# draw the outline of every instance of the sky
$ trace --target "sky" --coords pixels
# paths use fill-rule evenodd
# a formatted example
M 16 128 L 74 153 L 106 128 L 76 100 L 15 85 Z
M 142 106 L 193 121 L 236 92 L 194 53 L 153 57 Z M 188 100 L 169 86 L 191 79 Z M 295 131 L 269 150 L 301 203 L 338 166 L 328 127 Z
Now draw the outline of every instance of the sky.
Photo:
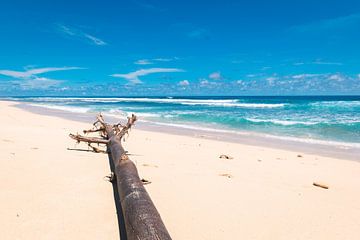
M 55 0 L 49 1 L 1 0 L 0 8 L 0 96 L 48 95 L 53 96 L 159 96 L 224 95 L 360 95 L 360 0 L 296 0 L 290 1 L 270 0 L 234 1 L 226 0 L 198 1 L 132 0 L 83 1 Z

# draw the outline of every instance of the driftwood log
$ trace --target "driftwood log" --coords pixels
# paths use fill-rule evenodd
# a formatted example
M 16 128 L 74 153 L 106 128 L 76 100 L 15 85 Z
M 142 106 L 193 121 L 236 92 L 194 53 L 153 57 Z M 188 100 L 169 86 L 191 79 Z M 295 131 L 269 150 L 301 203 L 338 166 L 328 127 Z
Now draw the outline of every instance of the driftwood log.
M 317 187 L 322 187 L 320 188 L 328 189 L 329 187 L 329 186 L 323 183 L 317 182 L 313 182 L 313 185 Z
M 134 124 L 136 120 L 135 114 L 128 118 L 126 125 L 117 124 L 113 125 L 106 123 L 101 115 L 99 115 L 93 129 L 84 131 L 85 134 L 95 132 L 99 132 L 101 137 L 90 137 L 79 135 L 70 134 L 70 137 L 74 139 L 78 142 L 86 142 L 92 148 L 94 152 L 100 152 L 100 150 L 91 144 L 105 144 L 113 162 L 114 170 L 114 177 L 117 182 L 119 196 L 124 218 L 127 240 L 148 240 L 153 239 L 160 240 L 167 240 L 171 238 L 159 214 L 139 177 L 137 169 L 135 165 L 129 158 L 121 143 L 122 139 L 128 132 Z

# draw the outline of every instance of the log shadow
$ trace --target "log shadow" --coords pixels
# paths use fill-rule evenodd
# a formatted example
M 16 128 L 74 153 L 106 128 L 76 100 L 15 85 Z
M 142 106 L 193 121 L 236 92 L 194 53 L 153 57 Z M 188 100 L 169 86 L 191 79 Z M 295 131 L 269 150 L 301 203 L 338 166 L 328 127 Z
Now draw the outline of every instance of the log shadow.
M 117 214 L 118 225 L 120 237 L 121 240 L 127 240 L 127 236 L 126 231 L 124 218 L 122 208 L 118 190 L 117 183 L 116 179 L 113 181 L 112 182 L 113 192 L 114 200 L 116 208 Z M 110 170 L 111 168 L 111 172 L 115 172 L 114 166 L 111 154 L 110 152 L 108 155 Z

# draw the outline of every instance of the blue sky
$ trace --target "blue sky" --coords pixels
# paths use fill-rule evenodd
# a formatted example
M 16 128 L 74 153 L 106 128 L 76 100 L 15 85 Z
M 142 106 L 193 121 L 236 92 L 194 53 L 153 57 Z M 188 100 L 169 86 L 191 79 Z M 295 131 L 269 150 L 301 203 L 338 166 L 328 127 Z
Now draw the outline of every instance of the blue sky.
M 275 95 L 334 94 L 360 94 L 360 1 L 303 0 L 299 1 L 231 1 L 227 0 L 197 1 L 133 0 L 123 1 L 29 1 L 5 0 L 0 2 L 0 95 Z

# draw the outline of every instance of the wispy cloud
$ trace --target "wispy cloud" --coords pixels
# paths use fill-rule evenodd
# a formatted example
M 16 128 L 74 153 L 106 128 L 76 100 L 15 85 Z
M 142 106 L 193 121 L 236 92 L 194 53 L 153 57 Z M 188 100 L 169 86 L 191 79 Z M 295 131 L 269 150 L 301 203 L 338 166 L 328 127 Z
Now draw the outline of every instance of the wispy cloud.
M 170 25 L 170 30 L 174 32 L 176 34 L 178 34 L 189 39 L 198 40 L 208 39 L 212 36 L 210 30 L 203 26 L 196 25 L 188 22 L 177 22 L 177 23 Z
M 315 74 L 305 73 L 303 74 L 291 75 L 291 78 L 295 79 L 299 79 L 310 78 L 319 76 L 322 74 Z
M 324 31 L 340 29 L 345 29 L 349 28 L 358 27 L 358 26 L 360 22 L 360 13 L 356 13 L 356 14 L 347 15 L 329 19 L 325 19 L 318 21 L 306 24 L 300 25 L 298 25 L 291 27 L 291 30 L 298 32 L 303 32 Z
M 157 73 L 161 73 L 180 72 L 184 72 L 184 70 L 176 68 L 152 68 L 148 69 L 142 69 L 132 72 L 125 74 L 113 74 L 109 76 L 123 78 L 129 81 L 129 83 L 134 84 L 139 84 L 143 82 L 138 78 L 141 76 L 145 76 L 149 74 Z
M 139 65 L 148 65 L 155 64 L 153 62 L 147 59 L 142 59 L 135 61 L 134 64 Z
M 132 2 L 141 7 L 148 10 L 162 12 L 167 10 L 154 3 L 150 3 L 149 1 L 133 0 L 132 1 Z
M 80 69 L 84 69 L 83 68 L 77 67 L 48 67 L 44 68 L 35 68 L 27 69 L 24 71 L 2 70 L 0 70 L 0 75 L 2 75 L 17 79 L 12 82 L 18 83 L 19 85 L 28 87 L 33 88 L 48 88 L 46 87 L 57 85 L 63 81 L 61 80 L 52 79 L 44 77 L 40 77 L 37 75 L 43 74 L 48 72 L 63 71 Z
M 325 61 L 321 59 L 317 59 L 317 60 L 310 62 L 297 62 L 293 63 L 294 66 L 311 65 L 333 65 L 340 66 L 344 65 L 344 64 L 340 62 L 326 61 Z
M 261 71 L 265 71 L 271 69 L 273 67 L 265 66 L 261 68 Z
M 107 43 L 100 39 L 89 34 L 84 34 L 84 37 L 88 39 L 94 43 L 96 45 L 107 45 Z
M 199 29 L 195 29 L 188 32 L 187 35 L 189 38 L 196 39 L 205 39 L 210 37 L 210 34 L 208 30 L 203 28 L 197 28 Z
M 71 27 L 61 24 L 56 24 L 57 30 L 63 34 L 64 34 L 69 37 L 81 40 L 94 45 L 101 46 L 107 45 L 107 43 L 103 40 L 90 34 L 83 31 L 77 28 Z
M 179 60 L 178 59 L 177 57 L 172 57 L 174 58 L 161 58 L 145 59 L 140 59 L 134 62 L 134 64 L 139 65 L 148 65 L 155 64 L 155 62 L 170 62 L 175 60 Z
M 340 62 L 331 62 L 319 60 L 315 60 L 317 61 L 312 62 L 312 64 L 321 65 L 337 65 L 339 66 L 344 64 Z
M 247 74 L 246 77 L 253 78 L 259 76 L 259 74 Z
M 34 76 L 38 74 L 47 73 L 45 72 L 62 71 L 78 69 L 82 69 L 83 68 L 75 67 L 49 67 L 47 68 L 41 68 L 31 69 L 24 71 L 3 70 L 0 70 L 0 74 L 2 75 L 9 76 L 15 78 L 20 78 L 24 79 L 25 78 L 29 78 Z
M 175 61 L 173 60 L 177 60 L 180 58 L 176 57 L 172 57 L 174 58 L 154 58 L 153 61 L 166 62 Z

